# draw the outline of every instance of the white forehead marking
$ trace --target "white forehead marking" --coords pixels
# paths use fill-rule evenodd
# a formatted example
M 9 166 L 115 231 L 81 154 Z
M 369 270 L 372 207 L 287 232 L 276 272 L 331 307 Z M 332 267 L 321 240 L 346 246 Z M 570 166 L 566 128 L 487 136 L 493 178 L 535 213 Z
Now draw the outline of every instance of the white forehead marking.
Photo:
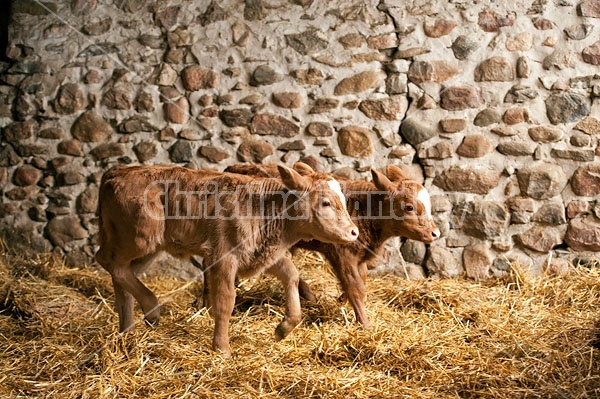
M 426 189 L 422 188 L 418 193 L 417 198 L 423 205 L 425 209 L 426 213 L 430 218 L 432 217 L 431 212 L 431 201 L 430 196 Z
M 339 197 L 344 209 L 346 209 L 346 200 L 344 195 L 341 189 L 341 185 L 340 184 L 337 180 L 333 179 L 332 179 L 328 181 L 328 185 L 332 191 L 334 191 Z

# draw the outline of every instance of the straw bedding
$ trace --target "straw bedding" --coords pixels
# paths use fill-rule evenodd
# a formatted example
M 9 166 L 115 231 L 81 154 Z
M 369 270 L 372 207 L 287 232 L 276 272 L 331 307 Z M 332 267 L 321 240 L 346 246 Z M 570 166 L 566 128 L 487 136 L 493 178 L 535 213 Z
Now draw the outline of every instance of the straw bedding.
M 597 336 L 600 331 L 600 268 L 575 268 L 568 277 L 526 279 L 515 264 L 509 278 L 481 283 L 466 280 L 406 281 L 392 275 L 368 280 L 368 308 L 374 327 L 366 332 L 354 323 L 352 311 L 337 299 L 340 293 L 328 268 L 318 255 L 302 251 L 294 260 L 318 297 L 318 303 L 303 303 L 304 317 L 302 324 L 280 343 L 273 340 L 273 333 L 283 311 L 283 293 L 279 283 L 266 277 L 241 281 L 238 291 L 238 302 L 230 326 L 233 357 L 225 360 L 211 351 L 212 320 L 206 311 L 194 308 L 194 284 L 158 277 L 144 279 L 163 301 L 161 325 L 151 328 L 142 322 L 126 334 L 118 334 L 109 274 L 96 268 L 70 269 L 49 255 L 26 260 L 5 253 L 0 256 L 0 397 L 89 398 L 255 398 L 298 397 L 359 398 L 376 397 L 455 398 L 600 398 L 600 359 Z

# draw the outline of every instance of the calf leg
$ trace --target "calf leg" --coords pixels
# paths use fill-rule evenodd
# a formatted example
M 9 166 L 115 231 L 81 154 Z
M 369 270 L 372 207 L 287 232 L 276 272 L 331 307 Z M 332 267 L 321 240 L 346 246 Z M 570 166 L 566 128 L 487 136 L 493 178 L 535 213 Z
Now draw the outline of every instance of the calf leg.
M 300 297 L 301 297 L 309 301 L 314 302 L 316 301 L 316 297 L 312 290 L 306 281 L 305 281 L 301 278 L 300 277 L 298 286 Z
M 115 307 L 117 311 L 119 318 L 119 331 L 122 332 L 128 331 L 130 329 L 134 326 L 134 300 L 133 296 L 123 289 L 113 278 L 113 285 L 115 293 Z
M 338 254 L 330 258 L 330 262 L 334 271 L 340 282 L 342 287 L 343 293 L 346 297 L 353 308 L 358 322 L 365 328 L 370 328 L 371 324 L 366 312 L 364 301 L 366 297 L 366 289 L 365 284 L 367 272 L 367 268 L 366 264 L 356 262 L 349 254 Z
M 214 317 L 211 300 L 210 286 L 207 282 L 211 277 L 210 278 L 212 268 L 209 268 L 203 272 L 204 282 L 204 288 L 202 294 L 202 307 L 203 307 L 209 310 L 209 314 Z
M 235 277 L 236 273 L 235 264 L 230 260 L 224 258 L 213 265 L 209 274 L 205 276 L 205 284 L 209 287 L 208 296 L 211 306 L 211 314 L 215 321 L 215 327 L 213 339 L 213 349 L 221 353 L 227 357 L 230 353 L 228 330 L 229 321 L 235 304 Z M 212 264 L 209 260 L 207 264 Z
M 158 323 L 159 317 L 159 303 L 157 297 L 135 276 L 129 263 L 114 265 L 110 272 L 112 277 L 116 295 L 120 295 L 116 292 L 121 289 L 133 296 L 140 304 L 144 313 L 146 320 L 153 324 Z M 124 322 L 120 322 L 121 333 L 126 327 Z M 123 308 L 127 311 L 127 305 Z
M 276 262 L 273 266 L 266 270 L 267 273 L 273 275 L 281 281 L 284 287 L 286 298 L 286 313 L 283 321 L 278 326 L 275 331 L 276 339 L 280 340 L 286 337 L 300 322 L 302 317 L 300 303 L 298 287 L 299 281 L 298 271 L 292 261 L 287 257 L 283 257 Z

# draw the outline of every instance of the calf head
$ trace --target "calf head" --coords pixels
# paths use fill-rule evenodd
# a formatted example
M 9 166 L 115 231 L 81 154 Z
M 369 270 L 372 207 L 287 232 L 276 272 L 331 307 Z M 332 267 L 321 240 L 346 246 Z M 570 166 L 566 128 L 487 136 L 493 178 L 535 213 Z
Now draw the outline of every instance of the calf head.
M 385 174 L 372 169 L 373 182 L 378 190 L 387 192 L 383 201 L 383 212 L 389 212 L 391 215 L 382 214 L 386 228 L 392 235 L 405 237 L 427 243 L 431 243 L 440 237 L 440 231 L 433 220 L 431 213 L 431 202 L 429 194 L 423 186 L 410 178 L 399 168 L 393 165 L 388 165 Z
M 283 183 L 294 195 L 294 204 L 287 206 L 287 217 L 294 220 L 294 231 L 300 240 L 310 240 L 314 239 L 324 242 L 338 244 L 354 242 L 358 237 L 358 228 L 352 221 L 346 207 L 346 199 L 337 180 L 327 174 L 310 171 L 304 167 L 301 174 L 295 170 L 279 165 L 278 172 Z

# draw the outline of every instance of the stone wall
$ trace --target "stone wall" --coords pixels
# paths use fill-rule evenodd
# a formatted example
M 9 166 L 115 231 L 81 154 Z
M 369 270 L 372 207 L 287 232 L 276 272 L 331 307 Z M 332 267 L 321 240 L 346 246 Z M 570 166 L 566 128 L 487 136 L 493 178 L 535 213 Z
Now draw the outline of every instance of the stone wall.
M 300 159 L 318 168 L 358 178 L 367 177 L 370 166 L 402 165 L 431 190 L 435 217 L 444 238 L 429 248 L 418 242 L 393 243 L 387 262 L 394 266 L 403 255 L 402 270 L 414 277 L 466 275 L 479 280 L 506 272 L 510 260 L 519 259 L 536 273 L 548 262 L 559 268 L 566 257 L 588 258 L 600 249 L 600 146 L 600 26 L 600 0 L 512 1 L 418 1 L 222 0 L 90 0 L 48 1 L 13 0 L 7 55 L 10 61 L 0 64 L 0 124 L 3 139 L 0 147 L 1 227 L 11 248 L 54 249 L 76 263 L 92 255 L 97 230 L 96 207 L 98 182 L 103 171 L 114 164 L 175 163 L 197 168 L 222 168 L 237 161 L 294 163 Z

